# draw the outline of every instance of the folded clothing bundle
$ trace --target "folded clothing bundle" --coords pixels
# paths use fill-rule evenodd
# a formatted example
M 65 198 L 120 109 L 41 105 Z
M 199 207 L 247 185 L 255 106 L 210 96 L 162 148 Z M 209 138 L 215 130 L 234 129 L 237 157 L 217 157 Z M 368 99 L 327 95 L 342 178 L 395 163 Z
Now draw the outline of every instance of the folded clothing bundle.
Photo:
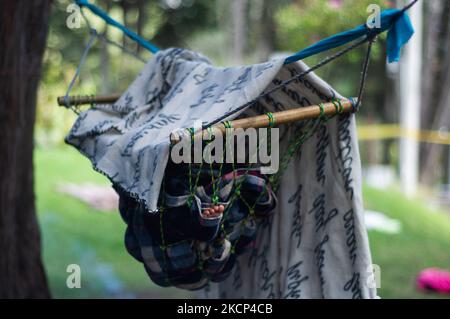
M 257 223 L 262 219 L 269 217 L 276 206 L 276 198 L 266 177 L 260 174 L 258 170 L 241 169 L 227 172 L 207 183 L 193 187 L 189 176 L 180 172 L 166 174 L 160 199 L 162 208 L 156 212 L 149 212 L 144 204 L 130 196 L 116 184 L 115 188 L 120 197 L 119 208 L 121 215 L 126 223 L 125 244 L 128 251 L 134 258 L 143 263 L 146 270 L 152 281 L 161 286 L 174 286 L 185 289 L 192 290 L 203 288 L 209 281 L 220 282 L 229 275 L 236 261 L 236 257 L 251 248 L 256 237 Z M 224 208 L 224 212 L 213 216 L 204 216 L 204 210 L 221 204 Z M 191 178 L 202 175 L 210 176 L 211 172 L 208 167 L 197 171 Z

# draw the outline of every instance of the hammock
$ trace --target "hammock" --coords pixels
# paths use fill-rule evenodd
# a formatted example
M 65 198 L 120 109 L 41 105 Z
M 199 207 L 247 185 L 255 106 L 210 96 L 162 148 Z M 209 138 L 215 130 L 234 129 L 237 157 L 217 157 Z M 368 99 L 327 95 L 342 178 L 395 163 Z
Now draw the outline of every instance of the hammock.
M 91 27 L 91 36 L 76 73 L 65 96 L 58 98 L 58 102 L 81 115 L 65 141 L 79 149 L 93 162 L 94 168 L 107 176 L 120 196 L 119 210 L 128 226 L 125 240 L 127 249 L 132 256 L 142 262 L 152 280 L 159 285 L 195 290 L 208 286 L 210 282 L 220 282 L 228 279 L 237 262 L 237 257 L 252 250 L 260 227 L 270 221 L 278 204 L 277 199 L 286 169 L 305 143 L 333 120 L 331 126 L 336 126 L 335 117 L 345 113 L 355 113 L 360 106 L 372 45 L 377 34 L 388 30 L 388 56 L 390 61 L 398 60 L 400 49 L 412 35 L 412 27 L 405 12 L 414 2 L 402 10 L 388 10 L 382 13 L 380 29 L 369 29 L 364 25 L 323 40 L 281 61 L 272 61 L 255 66 L 222 70 L 241 76 L 221 91 L 230 93 L 227 101 L 236 102 L 225 106 L 218 112 L 203 108 L 207 122 L 196 128 L 189 126 L 165 136 L 165 126 L 190 123 L 155 110 L 155 105 L 167 108 L 170 94 L 177 89 L 176 85 L 184 66 L 175 61 L 192 61 L 208 72 L 204 74 L 205 82 L 220 71 L 210 67 L 204 57 L 184 50 L 172 49 L 159 52 L 157 48 L 113 20 L 102 11 L 85 0 L 78 0 L 78 4 L 89 9 L 108 23 L 123 30 L 127 35 L 152 52 L 158 52 L 157 57 L 148 63 L 141 76 L 151 79 L 147 82 L 138 77 L 127 92 L 120 96 L 95 97 L 91 96 L 73 97 L 69 95 L 89 50 L 99 34 Z M 121 148 L 122 156 L 132 157 L 135 165 L 123 164 L 113 175 L 111 166 L 96 155 L 110 153 L 120 148 L 120 140 L 107 135 L 103 141 L 93 140 L 92 136 L 101 136 L 111 130 L 122 132 L 128 131 L 118 122 L 124 118 L 140 121 L 136 111 L 126 101 L 133 98 L 136 105 L 150 104 L 148 122 L 142 121 L 138 139 L 147 134 L 145 122 L 164 133 L 154 133 L 154 143 L 140 149 L 139 154 L 126 154 L 126 148 Z M 359 91 L 356 98 L 344 98 L 315 76 L 313 71 L 365 43 L 368 47 L 363 66 Z M 287 123 L 291 123 L 281 131 L 282 141 L 279 169 L 272 175 L 262 174 L 262 162 L 255 158 L 260 152 L 260 146 L 270 144 L 272 140 L 273 128 Z M 269 128 L 265 137 L 257 140 L 256 148 L 241 155 L 232 140 L 220 134 L 247 128 Z M 149 74 L 153 70 L 160 70 L 151 76 L 174 76 L 173 83 L 161 97 L 164 87 L 160 88 L 158 95 L 146 96 L 145 100 L 134 94 L 138 89 L 155 81 Z M 337 47 L 353 41 L 354 43 L 310 68 L 297 60 Z M 176 163 L 167 156 L 172 150 L 194 145 L 182 154 L 191 159 L 186 163 Z M 209 148 L 209 156 L 194 164 L 193 160 L 196 140 L 202 140 L 201 155 Z M 240 84 L 249 82 L 252 73 L 259 89 L 244 91 L 243 97 L 234 93 L 242 90 Z M 104 121 L 88 130 L 83 127 L 83 118 L 101 116 Z M 149 156 L 153 167 L 144 167 L 136 164 Z M 151 176 L 150 186 L 142 186 L 142 176 Z M 82 104 L 91 104 L 91 109 L 81 113 L 78 107 Z M 324 222 L 316 224 L 316 233 L 326 226 Z M 205 95 L 211 90 L 211 86 L 200 91 Z M 197 107 L 194 101 L 188 101 L 192 110 Z M 245 159 L 239 162 L 235 159 L 240 155 Z M 348 199 L 353 201 L 353 193 L 348 193 Z M 231 161 L 224 160 L 231 153 Z M 158 169 L 164 173 L 160 176 L 156 173 Z

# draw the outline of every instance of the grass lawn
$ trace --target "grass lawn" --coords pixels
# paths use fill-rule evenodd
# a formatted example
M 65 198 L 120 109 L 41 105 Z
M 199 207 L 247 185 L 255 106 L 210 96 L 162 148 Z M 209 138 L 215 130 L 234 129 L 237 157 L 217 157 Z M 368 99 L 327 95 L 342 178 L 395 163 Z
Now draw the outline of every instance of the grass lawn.
M 378 264 L 381 269 L 381 288 L 378 294 L 384 298 L 435 298 L 440 296 L 435 294 L 425 294 L 415 289 L 415 278 L 422 269 L 429 267 L 438 267 L 450 270 L 450 214 L 428 207 L 422 199 L 408 200 L 399 192 L 394 189 L 383 191 L 365 188 L 364 193 L 365 208 L 382 212 L 390 217 L 402 221 L 402 233 L 391 235 L 373 231 L 369 231 L 369 237 L 373 260 L 373 264 Z
M 77 200 L 57 192 L 58 183 L 84 183 L 89 182 L 108 185 L 106 178 L 92 170 L 89 161 L 70 147 L 65 146 L 57 149 L 39 149 L 35 151 L 36 192 L 37 206 L 42 233 L 44 260 L 53 294 L 55 298 L 73 298 L 92 297 L 96 298 L 115 297 L 161 297 L 182 298 L 189 297 L 189 293 L 177 289 L 159 288 L 150 281 L 141 264 L 134 260 L 125 250 L 123 242 L 124 224 L 117 212 L 98 212 Z M 426 207 L 420 200 L 407 200 L 396 190 L 382 191 L 366 188 L 364 192 L 366 208 L 379 211 L 402 222 L 402 233 L 395 235 L 374 232 L 369 233 L 374 263 L 381 267 L 381 288 L 378 294 L 384 298 L 417 298 L 435 296 L 421 293 L 415 290 L 414 281 L 416 275 L 422 268 L 434 266 L 450 269 L 450 216 Z M 67 267 L 70 263 L 80 265 L 82 274 L 81 289 L 70 289 L 66 287 Z
M 46 150 L 39 150 L 35 151 L 36 191 L 37 207 L 42 233 L 44 260 L 53 296 L 57 298 L 75 298 L 92 297 L 96 298 L 113 297 L 165 297 L 180 298 L 188 296 L 186 292 L 177 289 L 161 288 L 153 284 L 147 276 L 142 265 L 136 261 L 126 252 L 123 241 L 125 225 L 117 211 L 108 213 L 96 211 L 78 200 L 57 192 L 57 185 L 64 182 L 79 183 L 89 182 L 108 185 L 110 184 L 104 176 L 92 170 L 90 162 L 76 151 L 67 145 L 58 149 Z M 81 268 L 81 289 L 70 289 L 65 285 L 68 274 L 66 271 L 68 264 L 78 264 Z

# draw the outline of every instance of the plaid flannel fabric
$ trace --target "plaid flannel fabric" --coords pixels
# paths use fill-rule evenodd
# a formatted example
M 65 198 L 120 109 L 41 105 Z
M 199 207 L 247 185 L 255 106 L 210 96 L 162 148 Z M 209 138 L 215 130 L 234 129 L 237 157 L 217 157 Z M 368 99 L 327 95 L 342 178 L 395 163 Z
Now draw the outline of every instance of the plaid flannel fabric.
M 212 183 L 196 187 L 195 194 L 191 195 L 185 176 L 169 177 L 163 194 L 165 209 L 155 213 L 148 212 L 143 204 L 128 196 L 123 190 L 115 187 L 120 196 L 119 209 L 124 220 L 128 226 L 125 235 L 125 244 L 128 251 L 132 256 L 143 264 L 152 281 L 161 286 L 174 286 L 185 289 L 192 290 L 203 288 L 210 280 L 216 282 L 223 280 L 229 275 L 235 263 L 236 257 L 253 247 L 257 226 L 257 218 L 266 217 L 272 212 L 276 205 L 276 198 L 265 178 L 255 170 L 236 170 L 222 176 Z M 225 212 L 217 217 L 203 217 L 202 212 L 206 207 L 221 204 L 225 206 Z M 213 192 L 218 198 L 215 203 L 212 198 Z M 240 195 L 236 197 L 235 190 L 239 188 Z M 216 194 L 212 189 L 217 189 Z

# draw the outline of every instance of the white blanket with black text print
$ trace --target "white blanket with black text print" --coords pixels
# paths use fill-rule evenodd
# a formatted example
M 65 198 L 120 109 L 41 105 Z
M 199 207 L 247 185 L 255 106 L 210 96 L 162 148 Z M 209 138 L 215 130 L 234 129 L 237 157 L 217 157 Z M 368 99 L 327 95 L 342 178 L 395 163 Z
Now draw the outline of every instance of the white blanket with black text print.
M 278 193 L 278 206 L 271 220 L 260 225 L 256 246 L 250 253 L 240 256 L 231 276 L 221 283 L 211 284 L 199 294 L 204 297 L 222 298 L 376 298 L 367 234 L 363 222 L 360 161 L 353 114 L 341 115 L 323 123 L 315 134 L 309 138 L 292 160 L 283 176 Z M 169 134 L 180 128 L 192 127 L 195 121 L 209 122 L 246 103 L 257 99 L 263 92 L 306 69 L 306 65 L 300 62 L 284 65 L 283 59 L 275 59 L 265 63 L 247 66 L 224 68 L 214 67 L 202 55 L 183 49 L 168 49 L 157 53 L 147 64 L 132 84 L 116 103 L 109 105 L 98 105 L 81 113 L 65 140 L 90 159 L 95 169 L 120 186 L 132 196 L 145 203 L 149 211 L 156 211 L 158 197 L 170 150 Z M 319 103 L 333 97 L 341 97 L 329 85 L 311 73 L 301 80 L 296 81 L 258 101 L 257 105 L 244 111 L 247 116 Z M 280 127 L 280 156 L 296 131 L 296 124 Z M 232 119 L 243 113 L 239 112 L 228 119 Z

